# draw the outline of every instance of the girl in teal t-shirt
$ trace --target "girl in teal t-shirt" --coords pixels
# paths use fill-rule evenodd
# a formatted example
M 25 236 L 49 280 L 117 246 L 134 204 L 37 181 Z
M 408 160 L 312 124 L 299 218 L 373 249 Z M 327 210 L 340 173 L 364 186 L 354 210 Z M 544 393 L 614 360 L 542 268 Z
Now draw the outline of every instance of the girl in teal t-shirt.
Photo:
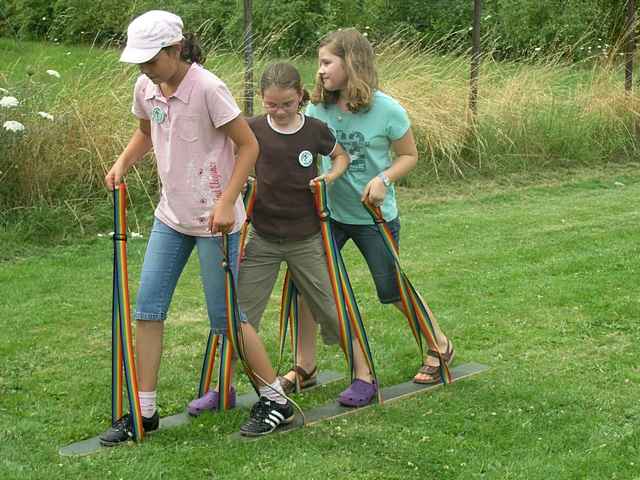
M 362 200 L 380 207 L 397 243 L 400 229 L 394 183 L 409 173 L 417 163 L 418 155 L 408 116 L 403 107 L 395 100 L 379 90 L 373 50 L 367 39 L 355 29 L 343 29 L 329 34 L 321 41 L 319 51 L 319 65 L 315 88 L 306 114 L 326 122 L 338 141 L 351 156 L 351 163 L 346 173 L 332 184 L 328 189 L 333 232 L 339 249 L 351 238 L 365 258 L 374 280 L 380 303 L 395 305 L 403 313 L 396 279 L 394 259 L 385 247 L 370 215 L 362 206 Z M 441 381 L 437 357 L 427 356 L 413 380 L 418 383 L 435 383 Z M 315 350 L 313 340 L 301 338 L 300 366 L 307 370 L 315 368 Z M 445 361 L 450 362 L 454 353 L 453 346 L 433 318 L 433 324 L 439 348 Z M 315 333 L 309 312 L 305 308 L 301 333 L 303 338 Z M 349 397 L 354 393 L 347 389 L 341 396 Z M 289 372 L 288 379 L 295 380 L 295 372 Z M 356 389 L 363 391 L 360 384 Z

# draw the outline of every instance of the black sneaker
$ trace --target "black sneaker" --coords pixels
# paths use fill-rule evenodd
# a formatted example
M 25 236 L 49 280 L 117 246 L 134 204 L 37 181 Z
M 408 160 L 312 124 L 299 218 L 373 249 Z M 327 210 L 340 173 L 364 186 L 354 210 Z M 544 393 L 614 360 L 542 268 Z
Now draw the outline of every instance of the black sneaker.
M 126 413 L 124 416 L 114 422 L 110 428 L 99 437 L 100 444 L 104 446 L 114 446 L 127 441 L 133 440 L 133 417 Z M 159 415 L 157 410 L 151 418 L 142 417 L 142 421 L 144 432 L 147 433 L 159 429 Z
M 286 404 L 282 405 L 270 400 L 265 397 L 261 397 L 258 402 L 253 405 L 250 414 L 250 418 L 240 429 L 240 434 L 246 436 L 259 436 L 268 434 L 272 432 L 281 424 L 288 424 L 293 420 L 295 416 L 293 407 L 288 400 Z

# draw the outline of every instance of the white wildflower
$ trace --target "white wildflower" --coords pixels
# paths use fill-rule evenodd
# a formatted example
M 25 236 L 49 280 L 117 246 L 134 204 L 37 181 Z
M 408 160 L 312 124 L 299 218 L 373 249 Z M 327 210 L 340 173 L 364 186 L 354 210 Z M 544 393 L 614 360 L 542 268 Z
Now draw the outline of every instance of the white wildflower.
M 53 121 L 54 119 L 53 115 L 50 114 L 46 112 L 40 111 L 36 113 L 41 117 L 48 120 Z
M 51 76 L 58 78 L 62 78 L 61 77 L 60 73 L 55 70 L 49 69 L 50 70 L 46 70 L 46 73 Z
M 139 238 L 143 238 L 143 234 L 136 232 L 131 232 L 131 237 L 132 239 Z
M 3 96 L 0 100 L 0 107 L 7 108 L 11 108 L 16 107 L 19 105 L 19 101 L 15 97 L 9 96 Z
M 541 50 L 541 47 L 537 47 L 533 50 L 537 52 Z
M 9 131 L 18 132 L 23 131 L 25 128 L 23 124 L 19 122 L 15 121 L 5 121 L 3 125 L 3 128 Z

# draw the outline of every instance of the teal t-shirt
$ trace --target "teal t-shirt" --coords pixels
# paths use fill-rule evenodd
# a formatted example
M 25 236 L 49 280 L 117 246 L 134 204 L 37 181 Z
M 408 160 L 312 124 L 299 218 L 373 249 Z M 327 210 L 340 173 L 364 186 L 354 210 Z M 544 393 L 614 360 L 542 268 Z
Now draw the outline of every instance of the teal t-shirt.
M 402 138 L 411 126 L 406 111 L 395 99 L 377 90 L 370 108 L 366 111 L 355 113 L 341 111 L 337 105 L 310 104 L 305 113 L 326 123 L 342 147 L 347 151 L 351 158 L 350 166 L 344 174 L 329 186 L 328 193 L 331 217 L 339 222 L 349 224 L 372 224 L 373 220 L 360 201 L 363 191 L 368 182 L 391 165 L 391 142 Z M 382 208 L 383 217 L 387 220 L 394 220 L 398 215 L 394 185 L 388 188 Z M 322 157 L 321 171 L 326 172 L 332 167 L 330 157 Z

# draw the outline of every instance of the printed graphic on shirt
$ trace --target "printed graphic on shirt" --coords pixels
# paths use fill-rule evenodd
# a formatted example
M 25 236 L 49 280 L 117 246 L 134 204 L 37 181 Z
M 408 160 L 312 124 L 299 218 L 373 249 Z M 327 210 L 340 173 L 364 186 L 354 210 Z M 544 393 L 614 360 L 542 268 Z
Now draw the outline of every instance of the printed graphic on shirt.
M 353 172 L 363 172 L 366 170 L 367 158 L 367 149 L 370 143 L 366 141 L 364 134 L 358 131 L 355 131 L 348 133 L 341 130 L 336 130 L 335 135 L 338 142 L 348 153 L 351 159 L 349 170 Z
M 221 176 L 217 168 L 217 164 L 214 162 L 209 162 L 211 163 L 209 171 L 209 180 L 208 185 L 210 190 L 213 194 L 214 198 L 216 201 L 220 199 L 222 195 Z
M 313 155 L 310 151 L 306 150 L 304 150 L 299 154 L 298 158 L 299 164 L 303 167 L 308 167 L 312 165 L 313 161 Z
M 191 160 L 187 167 L 188 182 L 191 187 L 194 200 L 202 206 L 208 208 L 214 204 L 222 195 L 221 177 L 215 161 L 208 161 L 204 166 L 200 167 L 196 166 L 195 162 Z

